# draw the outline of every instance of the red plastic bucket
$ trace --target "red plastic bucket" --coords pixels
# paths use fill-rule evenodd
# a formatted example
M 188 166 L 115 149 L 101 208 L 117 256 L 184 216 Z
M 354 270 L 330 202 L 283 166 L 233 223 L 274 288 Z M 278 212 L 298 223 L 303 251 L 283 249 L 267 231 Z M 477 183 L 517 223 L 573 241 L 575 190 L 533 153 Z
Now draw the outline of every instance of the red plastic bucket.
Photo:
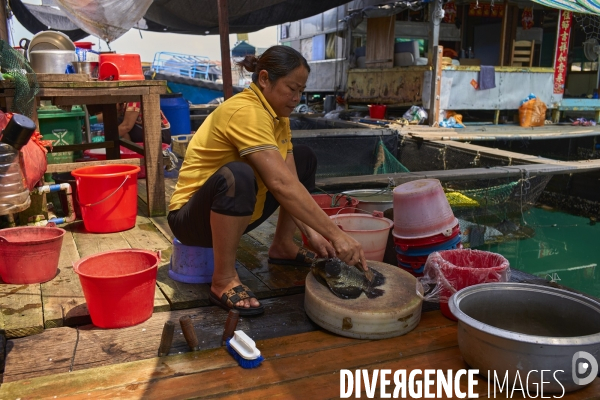
M 312 197 L 320 208 L 329 216 L 340 214 L 345 214 L 354 213 L 355 209 L 359 202 L 359 200 L 345 195 L 313 194 Z M 301 234 L 304 246 L 310 247 L 307 239 L 304 234 Z M 335 207 L 331 207 L 333 196 L 336 196 L 334 203 Z
M 110 165 L 83 167 L 72 171 L 77 183 L 77 191 L 85 228 L 90 232 L 103 233 L 117 232 L 129 229 L 135 226 L 137 210 L 137 174 L 140 170 L 139 166 L 114 164 Z
M 61 247 L 65 230 L 54 227 L 35 227 L 19 227 L 0 230 L 0 276 L 5 283 L 14 284 L 30 284 L 46 282 L 54 278 L 57 272 Z
M 375 119 L 384 119 L 387 107 L 386 105 L 368 105 L 370 118 Z
M 482 283 L 495 282 L 507 282 L 510 276 L 510 270 L 508 260 L 500 254 L 478 250 L 464 249 L 455 249 L 432 253 L 427 260 L 427 264 L 437 265 L 442 276 L 439 295 L 440 299 L 440 307 L 442 314 L 448 318 L 457 321 L 448 306 L 448 299 L 456 292 L 466 287 Z M 427 275 L 428 265 L 425 265 L 425 274 Z
M 78 274 L 92 322 L 96 326 L 102 328 L 121 328 L 138 324 L 150 318 L 153 311 L 157 269 L 160 258 L 160 253 L 135 249 L 126 249 L 102 252 L 81 259 L 73 264 L 74 271 Z
M 360 200 L 343 195 L 316 194 L 318 195 L 312 195 L 312 197 L 319 206 L 328 216 L 339 214 L 343 214 L 354 213 L 355 209 Z M 336 196 L 334 207 L 331 206 L 332 202 L 332 196 Z

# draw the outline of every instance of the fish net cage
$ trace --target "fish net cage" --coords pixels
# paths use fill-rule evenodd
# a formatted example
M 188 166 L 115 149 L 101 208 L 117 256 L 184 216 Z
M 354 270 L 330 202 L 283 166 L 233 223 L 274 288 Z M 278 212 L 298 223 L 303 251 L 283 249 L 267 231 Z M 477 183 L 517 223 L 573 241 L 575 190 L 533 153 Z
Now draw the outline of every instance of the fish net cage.
M 504 157 L 482 154 L 474 150 L 448 146 L 439 143 L 425 142 L 395 135 L 388 137 L 373 138 L 334 140 L 322 150 L 320 159 L 327 158 L 326 166 L 319 165 L 318 177 L 339 177 L 357 175 L 381 175 L 478 168 L 510 166 L 518 166 L 518 162 Z M 530 175 L 524 168 L 520 176 L 516 176 L 511 172 L 508 176 L 481 179 L 466 172 L 462 174 L 449 174 L 447 178 L 436 176 L 441 182 L 454 213 L 459 220 L 463 234 L 463 245 L 473 247 L 503 238 L 516 239 L 522 232 L 527 238 L 533 234 L 531 230 L 513 229 L 510 236 L 491 235 L 498 231 L 485 228 L 499 226 L 508 229 L 522 226 L 527 224 L 525 217 L 529 209 L 535 205 L 553 175 Z M 384 191 L 391 191 L 398 183 L 392 180 Z M 398 181 L 403 182 L 401 174 Z M 357 189 L 349 187 L 344 190 Z
M 468 172 L 458 179 L 450 178 L 441 180 L 448 199 L 457 218 L 463 219 L 473 222 L 486 222 L 490 223 L 499 222 L 509 218 L 517 218 L 537 203 L 540 196 L 553 175 L 531 175 L 524 169 L 521 176 L 511 176 L 481 179 L 469 176 Z M 476 168 L 496 168 L 506 166 L 518 166 L 519 163 L 509 158 L 480 153 L 475 150 L 459 148 L 436 143 L 424 142 L 411 139 L 402 139 L 399 144 L 398 160 L 406 168 L 412 172 L 448 170 Z

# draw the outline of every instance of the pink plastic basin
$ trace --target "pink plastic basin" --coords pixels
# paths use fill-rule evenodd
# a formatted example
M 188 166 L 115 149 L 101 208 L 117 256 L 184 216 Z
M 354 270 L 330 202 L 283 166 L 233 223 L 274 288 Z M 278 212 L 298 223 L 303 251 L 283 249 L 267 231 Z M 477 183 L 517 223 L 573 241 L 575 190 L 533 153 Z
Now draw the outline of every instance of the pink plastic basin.
M 330 217 L 341 229 L 360 243 L 362 247 L 367 260 L 379 261 L 383 261 L 385 251 L 389 232 L 393 225 L 393 221 L 383 217 L 376 217 L 371 215 L 354 213 L 353 214 L 335 215 Z
M 414 239 L 430 237 L 442 234 L 449 237 L 458 221 L 455 217 L 438 179 L 423 179 L 413 181 L 400 185 L 394 189 L 394 237 L 402 239 Z

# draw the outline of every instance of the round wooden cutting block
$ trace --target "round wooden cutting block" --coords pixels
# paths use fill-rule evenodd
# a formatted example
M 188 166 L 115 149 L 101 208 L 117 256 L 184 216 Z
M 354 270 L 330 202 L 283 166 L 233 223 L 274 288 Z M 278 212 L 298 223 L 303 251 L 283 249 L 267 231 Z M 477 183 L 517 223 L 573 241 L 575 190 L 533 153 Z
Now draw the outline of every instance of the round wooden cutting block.
M 342 299 L 333 294 L 329 288 L 318 281 L 311 272 L 306 278 L 305 295 L 305 311 L 312 321 L 327 330 L 343 336 L 361 339 L 381 339 L 399 336 L 407 333 L 414 329 L 420 321 L 422 300 L 416 293 L 417 281 L 415 277 L 395 266 L 375 261 L 369 261 L 369 265 L 385 276 L 386 280 L 384 285 L 377 287 L 384 290 L 384 294 L 376 299 L 368 299 L 363 292 L 358 299 Z

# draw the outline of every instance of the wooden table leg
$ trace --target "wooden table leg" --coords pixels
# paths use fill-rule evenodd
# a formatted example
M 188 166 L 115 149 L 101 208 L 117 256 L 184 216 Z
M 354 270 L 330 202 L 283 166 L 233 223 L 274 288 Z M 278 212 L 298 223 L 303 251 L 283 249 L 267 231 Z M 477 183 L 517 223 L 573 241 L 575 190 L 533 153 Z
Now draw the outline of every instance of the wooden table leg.
M 106 148 L 106 156 L 108 160 L 115 159 L 120 159 L 120 147 L 118 129 L 118 122 L 117 109 L 115 104 L 106 104 L 102 106 L 103 121 L 104 125 L 105 139 L 107 141 L 113 141 L 114 145 L 113 148 Z
M 144 131 L 144 141 L 147 187 L 148 211 L 150 217 L 166 215 L 165 187 L 164 182 L 161 130 L 160 103 L 160 94 L 151 92 L 150 94 L 142 96 L 142 112 Z

